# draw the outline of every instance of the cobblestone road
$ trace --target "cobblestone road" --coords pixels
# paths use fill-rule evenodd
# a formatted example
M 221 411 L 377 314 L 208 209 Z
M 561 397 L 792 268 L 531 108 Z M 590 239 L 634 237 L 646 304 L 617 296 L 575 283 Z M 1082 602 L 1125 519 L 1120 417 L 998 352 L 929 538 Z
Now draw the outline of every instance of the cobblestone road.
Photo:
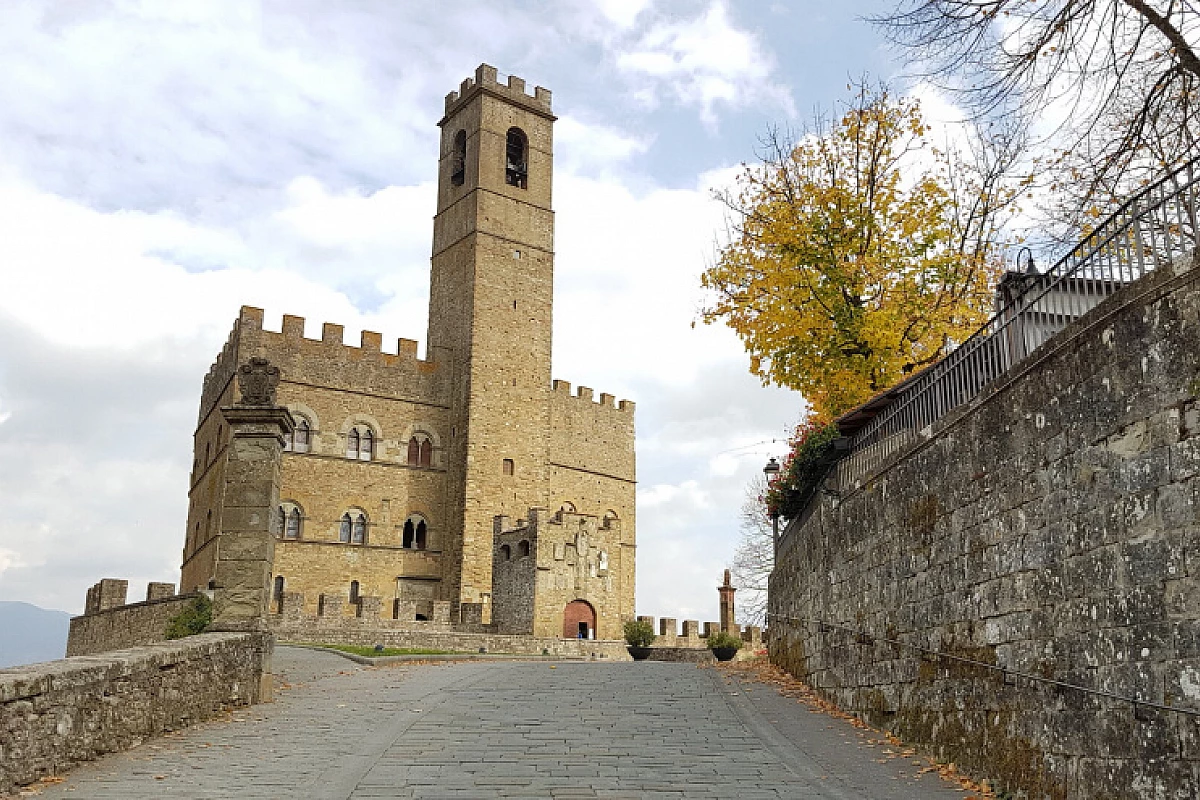
M 275 665 L 285 684 L 275 703 L 251 708 L 77 768 L 64 783 L 44 789 L 38 797 L 134 800 L 168 798 L 658 798 L 960 798 L 964 795 L 907 761 L 880 763 L 880 749 L 847 723 L 815 712 L 765 686 L 724 679 L 719 671 L 687 664 L 578 662 L 477 662 L 362 668 L 336 655 L 280 646 Z

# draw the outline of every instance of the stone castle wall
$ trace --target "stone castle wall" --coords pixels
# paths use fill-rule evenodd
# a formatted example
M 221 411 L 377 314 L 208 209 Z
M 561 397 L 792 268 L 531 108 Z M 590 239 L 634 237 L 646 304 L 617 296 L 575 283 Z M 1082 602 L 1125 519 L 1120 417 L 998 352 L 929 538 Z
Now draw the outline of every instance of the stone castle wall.
M 148 737 L 216 716 L 225 709 L 257 702 L 270 644 L 264 635 L 244 634 L 203 634 L 174 642 L 0 670 L 0 797 L 46 776 L 61 775 L 75 764 L 139 745 Z
M 812 512 L 785 531 L 770 584 L 770 657 L 835 702 L 952 762 L 1033 798 L 1190 797 L 1200 794 L 1200 728 L 1195 717 L 1040 682 L 1049 679 L 1147 703 L 1200 710 L 1200 287 L 1200 270 L 1190 261 L 1152 274 L 1099 305 L 960 410 L 864 480 L 858 491 L 817 495 Z
M 155 599 L 86 613 L 71 619 L 66 653 L 68 657 L 89 655 L 157 643 L 165 641 L 165 632 L 170 619 L 178 614 L 196 598 L 195 593 Z

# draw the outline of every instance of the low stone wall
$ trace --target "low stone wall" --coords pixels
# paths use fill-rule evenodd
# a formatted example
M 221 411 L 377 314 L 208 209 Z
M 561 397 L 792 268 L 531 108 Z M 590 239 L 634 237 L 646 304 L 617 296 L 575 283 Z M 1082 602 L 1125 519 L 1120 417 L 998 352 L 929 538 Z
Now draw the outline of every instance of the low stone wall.
M 863 481 L 860 490 L 817 494 L 807 515 L 785 530 L 770 583 L 770 657 L 835 703 L 963 768 L 995 780 L 999 789 L 1028 798 L 1175 798 L 1200 796 L 1200 719 L 1165 706 L 1200 712 L 1200 271 L 1191 263 L 1153 273 L 1104 301 L 963 408 L 945 418 Z
M 156 599 L 105 609 L 71 619 L 66 655 L 70 657 L 88 655 L 141 646 L 165 641 L 165 630 L 170 619 L 180 611 L 197 596 L 190 594 Z
M 205 634 L 161 644 L 0 670 L 0 797 L 46 776 L 63 774 L 75 764 L 138 745 L 148 737 L 209 718 L 227 708 L 259 702 L 264 671 L 269 669 L 271 637 L 261 634 L 231 634 Z
M 359 618 L 323 617 L 289 618 L 271 614 L 267 619 L 269 626 L 282 642 L 313 643 L 335 643 L 370 647 L 379 644 L 394 648 L 417 648 L 464 652 L 479 652 L 482 647 L 489 653 L 504 653 L 520 655 L 553 655 L 630 660 L 623 641 L 552 638 L 457 631 L 435 623 L 423 628 L 422 623 Z

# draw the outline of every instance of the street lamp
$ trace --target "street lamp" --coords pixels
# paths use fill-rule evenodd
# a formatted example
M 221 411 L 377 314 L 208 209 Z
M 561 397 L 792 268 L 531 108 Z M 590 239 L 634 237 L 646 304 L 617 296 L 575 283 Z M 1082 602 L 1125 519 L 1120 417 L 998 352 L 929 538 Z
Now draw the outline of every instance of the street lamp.
M 763 469 L 767 482 L 769 488 L 773 486 L 775 481 L 778 479 L 781 468 L 776 458 L 772 456 Z M 773 552 L 777 551 L 779 538 L 778 523 L 778 515 L 777 511 L 771 511 L 770 516 L 772 525 L 773 543 Z

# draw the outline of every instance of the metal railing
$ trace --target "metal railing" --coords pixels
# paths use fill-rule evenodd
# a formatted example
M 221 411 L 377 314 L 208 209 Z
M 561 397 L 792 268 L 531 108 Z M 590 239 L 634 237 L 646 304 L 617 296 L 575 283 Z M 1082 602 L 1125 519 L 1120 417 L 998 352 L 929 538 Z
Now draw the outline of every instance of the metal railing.
M 839 466 L 839 483 L 845 488 L 870 471 L 917 432 L 924 430 L 950 411 L 974 398 L 984 387 L 1010 369 L 1077 318 L 1126 285 L 1196 249 L 1200 203 L 1200 158 L 1193 159 L 1124 203 L 1046 272 L 1029 274 L 1008 280 L 1009 297 L 983 326 L 939 362 L 916 377 L 899 398 L 853 436 L 850 454 Z

